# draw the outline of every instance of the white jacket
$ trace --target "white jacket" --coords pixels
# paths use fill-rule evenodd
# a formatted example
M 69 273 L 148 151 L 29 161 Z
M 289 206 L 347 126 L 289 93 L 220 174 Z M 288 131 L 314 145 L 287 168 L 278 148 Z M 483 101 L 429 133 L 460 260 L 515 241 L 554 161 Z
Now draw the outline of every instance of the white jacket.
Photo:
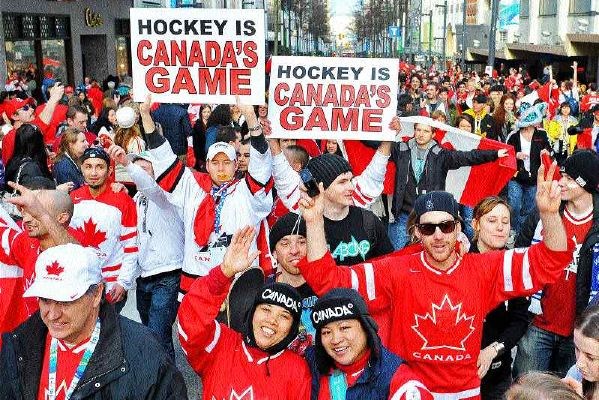
M 183 264 L 184 240 L 183 222 L 177 207 L 170 203 L 166 192 L 161 189 L 153 178 L 140 167 L 133 163 L 129 163 L 125 170 L 136 183 L 138 191 L 134 197 L 138 217 L 137 221 L 138 239 L 138 266 L 136 276 L 146 277 L 181 269 Z

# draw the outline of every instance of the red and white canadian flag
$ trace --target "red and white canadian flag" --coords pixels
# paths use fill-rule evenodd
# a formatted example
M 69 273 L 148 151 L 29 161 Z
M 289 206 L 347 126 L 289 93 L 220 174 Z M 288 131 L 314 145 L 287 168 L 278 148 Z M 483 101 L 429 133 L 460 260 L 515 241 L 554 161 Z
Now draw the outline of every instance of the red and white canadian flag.
M 429 125 L 436 129 L 435 138 L 442 147 L 452 150 L 469 151 L 474 149 L 485 150 L 494 150 L 507 149 L 509 155 L 496 161 L 469 167 L 463 167 L 448 172 L 445 189 L 453 195 L 459 203 L 470 206 L 475 206 L 482 198 L 493 195 L 497 195 L 501 190 L 514 175 L 517 169 L 515 155 L 513 147 L 503 143 L 466 132 L 426 117 L 416 116 L 400 118 L 402 130 L 399 135 L 409 138 L 413 136 L 414 124 L 419 123 Z M 346 141 L 345 145 L 354 175 L 360 174 L 370 160 L 375 151 L 369 152 L 367 147 L 357 142 Z M 393 163 L 389 163 L 385 180 L 385 194 L 393 194 L 393 185 L 396 171 Z

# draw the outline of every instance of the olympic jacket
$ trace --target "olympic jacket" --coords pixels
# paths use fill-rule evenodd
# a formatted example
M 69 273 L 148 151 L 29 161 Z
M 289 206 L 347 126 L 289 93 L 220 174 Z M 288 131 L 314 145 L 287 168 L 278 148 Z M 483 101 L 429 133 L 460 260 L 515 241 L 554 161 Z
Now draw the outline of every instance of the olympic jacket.
M 551 251 L 542 242 L 527 249 L 523 248 L 480 254 L 466 254 L 446 271 L 436 269 L 427 263 L 425 251 L 405 256 L 390 255 L 379 260 L 347 267 L 337 266 L 328 251 L 322 259 L 309 263 L 304 260 L 298 264 L 302 275 L 318 296 L 335 287 L 351 287 L 358 291 L 367 302 L 370 313 L 382 324 L 389 324 L 390 337 L 381 337 L 383 344 L 406 361 L 436 397 L 451 400 L 480 398 L 480 381 L 477 375 L 476 363 L 481 346 L 483 322 L 486 314 L 502 302 L 511 298 L 530 295 L 547 283 L 556 281 L 564 268 L 571 260 L 573 243 L 569 240 L 569 250 L 562 252 Z
M 365 208 L 371 205 L 382 192 L 389 157 L 377 151 L 368 165 L 361 175 L 357 176 L 352 179 L 355 189 L 352 195 L 355 206 Z M 299 173 L 292 169 L 292 168 L 282 152 L 273 157 L 273 175 L 275 187 L 278 196 L 282 203 L 289 211 L 298 212 L 300 196 L 301 192 L 300 188 L 301 180 Z
M 192 285 L 188 293 L 184 296 L 178 311 L 178 327 L 180 342 L 190 364 L 202 379 L 203 399 L 209 400 L 215 399 L 306 400 L 310 398 L 310 373 L 305 360 L 290 350 L 285 349 L 271 356 L 257 348 L 246 345 L 241 334 L 214 320 L 227 295 L 231 282 L 218 267 L 211 270 L 207 276 L 197 279 Z
M 372 356 L 354 384 L 347 388 L 346 400 L 358 400 L 362 399 L 375 400 L 410 400 L 414 399 L 427 400 L 433 400 L 433 396 L 421 382 L 408 365 L 404 363 L 398 356 L 381 346 L 379 351 L 381 355 L 378 359 Z M 329 375 L 322 375 L 316 365 L 314 347 L 310 347 L 306 354 L 312 374 L 312 387 L 311 400 L 330 400 Z
M 100 256 L 103 260 L 102 265 L 102 275 L 107 285 L 108 291 L 117 282 L 126 290 L 131 289 L 135 277 L 138 251 L 137 242 L 137 216 L 134 202 L 127 193 L 121 192 L 115 193 L 108 188 L 96 197 L 91 196 L 90 187 L 86 185 L 70 193 L 74 206 L 74 212 L 70 222 L 70 226 L 84 235 L 85 239 L 81 244 L 85 246 L 98 248 Z
M 158 185 L 155 180 L 140 167 L 134 163 L 129 163 L 126 168 L 127 174 L 133 179 L 139 183 L 138 190 L 133 199 L 135 203 L 138 217 L 137 221 L 138 243 L 139 253 L 137 259 L 137 267 L 135 275 L 143 278 L 163 273 L 181 269 L 183 263 L 184 237 L 183 222 L 180 214 L 180 210 L 168 201 L 167 195 Z
M 217 224 L 219 229 L 217 234 L 213 227 L 204 228 L 209 216 L 202 203 L 209 200 L 212 184 L 208 175 L 191 171 L 178 160 L 167 141 L 160 135 L 154 133 L 148 135 L 148 145 L 155 160 L 153 166 L 157 182 L 167 193 L 168 200 L 182 212 L 185 242 L 180 295 L 184 295 L 197 277 L 207 275 L 210 270 L 221 263 L 226 249 L 230 243 L 233 234 L 243 227 L 249 225 L 257 228 L 261 221 L 268 216 L 272 208 L 272 157 L 264 137 L 252 137 L 250 149 L 250 160 L 247 174 L 243 179 L 231 181 L 222 191 L 220 198 L 224 201 L 220 214 L 220 219 Z M 256 251 L 257 247 L 255 240 L 249 251 Z
M 75 389 L 71 398 L 83 400 L 122 399 L 140 400 L 149 399 L 159 400 L 173 399 L 180 400 L 187 399 L 186 386 L 181 374 L 172 363 L 162 347 L 147 328 L 122 316 L 117 315 L 112 305 L 104 303 L 100 308 L 101 329 L 98 343 L 81 380 Z M 13 332 L 5 335 L 0 360 L 0 400 L 37 400 L 45 348 L 48 330 L 37 312 Z

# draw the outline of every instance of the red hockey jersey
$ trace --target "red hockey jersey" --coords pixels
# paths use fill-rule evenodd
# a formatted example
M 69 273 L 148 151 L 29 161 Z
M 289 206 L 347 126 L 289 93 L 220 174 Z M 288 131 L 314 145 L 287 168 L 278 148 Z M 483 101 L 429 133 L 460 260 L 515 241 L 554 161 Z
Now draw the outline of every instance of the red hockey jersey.
M 481 254 L 466 254 L 446 271 L 435 269 L 427 263 L 424 251 L 413 255 L 403 256 L 390 256 L 380 260 L 349 267 L 337 267 L 329 252 L 321 259 L 311 263 L 303 262 L 299 264 L 303 277 L 319 296 L 334 287 L 353 287 L 366 299 L 372 316 L 386 315 L 391 333 L 386 346 L 407 361 L 431 392 L 448 400 L 469 399 L 478 399 L 480 395 L 480 381 L 477 375 L 476 361 L 481 348 L 482 326 L 486 314 L 506 299 L 532 294 L 546 283 L 555 281 L 572 257 L 572 250 L 561 252 L 550 251 L 542 242 L 527 249 L 519 249 Z
M 126 192 L 113 193 L 109 188 L 95 198 L 90 194 L 89 186 L 85 185 L 70 193 L 74 206 L 74 212 L 70 226 L 83 234 L 85 238 L 81 245 L 98 248 L 103 259 L 102 274 L 109 290 L 117 282 L 126 290 L 130 289 L 137 274 L 137 222 L 136 205 Z
M 257 348 L 246 345 L 240 334 L 214 320 L 228 292 L 231 282 L 222 272 L 219 266 L 211 270 L 207 276 L 197 279 L 192 285 L 188 293 L 184 296 L 178 312 L 179 324 L 179 336 L 182 347 L 192 367 L 201 376 L 203 388 L 203 399 L 210 400 L 214 399 L 277 400 L 291 399 L 296 400 L 309 399 L 311 381 L 309 369 L 304 359 L 287 349 L 270 356 Z

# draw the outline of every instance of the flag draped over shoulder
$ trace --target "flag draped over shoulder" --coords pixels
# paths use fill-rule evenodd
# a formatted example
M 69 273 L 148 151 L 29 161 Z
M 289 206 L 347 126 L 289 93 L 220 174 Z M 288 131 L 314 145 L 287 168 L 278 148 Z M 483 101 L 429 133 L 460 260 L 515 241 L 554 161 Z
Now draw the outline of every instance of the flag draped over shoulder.
M 446 190 L 454 195 L 461 204 L 472 206 L 476 205 L 482 198 L 492 195 L 497 195 L 500 191 L 514 175 L 517 169 L 516 164 L 515 154 L 512 146 L 465 132 L 445 124 L 433 120 L 427 117 L 417 116 L 400 118 L 402 128 L 400 135 L 406 137 L 412 137 L 414 124 L 419 123 L 429 125 L 436 129 L 435 139 L 443 147 L 451 150 L 468 151 L 475 149 L 486 150 L 492 150 L 507 149 L 509 153 L 508 157 L 501 158 L 493 162 L 470 167 L 463 167 L 456 170 L 450 170 L 447 176 L 446 185 Z M 374 150 L 369 148 L 358 142 L 352 141 L 344 141 L 349 161 L 352 166 L 355 175 L 360 174 L 371 160 Z M 394 163 L 390 162 L 387 168 L 384 193 L 393 194 L 393 185 L 395 177 L 395 168 Z

